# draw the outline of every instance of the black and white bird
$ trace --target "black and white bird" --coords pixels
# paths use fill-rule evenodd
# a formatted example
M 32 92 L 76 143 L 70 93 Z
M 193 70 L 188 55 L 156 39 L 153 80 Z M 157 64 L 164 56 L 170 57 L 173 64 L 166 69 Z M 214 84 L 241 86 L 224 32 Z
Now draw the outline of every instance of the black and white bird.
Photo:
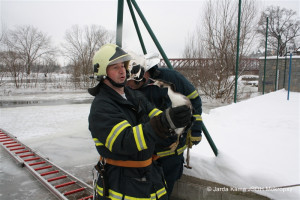
M 192 104 L 189 98 L 188 98 L 184 95 L 180 93 L 176 92 L 173 84 L 162 80 L 160 80 L 150 79 L 154 82 L 150 85 L 156 85 L 161 88 L 167 88 L 168 90 L 168 95 L 171 101 L 172 105 L 172 107 L 176 107 L 184 105 L 186 105 L 191 109 L 191 113 L 193 109 Z M 175 129 L 175 131 L 178 136 L 179 137 L 183 132 L 186 127 L 181 127 L 183 128 L 179 128 Z
M 150 79 L 155 82 L 151 84 L 154 85 L 156 85 L 161 88 L 167 88 L 168 90 L 168 95 L 171 101 L 172 105 L 172 107 L 183 106 L 181 105 L 186 105 L 191 109 L 191 113 L 193 109 L 192 104 L 189 98 L 188 98 L 184 95 L 180 93 L 176 92 L 173 84 L 162 80 L 158 80 Z M 179 128 L 175 129 L 175 131 L 177 135 L 177 141 L 170 145 L 169 147 L 171 151 L 175 151 L 179 143 L 179 139 L 186 127 L 181 127 L 183 128 Z M 190 159 L 190 150 L 189 152 L 190 147 L 188 147 L 187 150 L 186 165 L 184 165 L 186 168 L 191 169 L 193 168 L 189 165 Z

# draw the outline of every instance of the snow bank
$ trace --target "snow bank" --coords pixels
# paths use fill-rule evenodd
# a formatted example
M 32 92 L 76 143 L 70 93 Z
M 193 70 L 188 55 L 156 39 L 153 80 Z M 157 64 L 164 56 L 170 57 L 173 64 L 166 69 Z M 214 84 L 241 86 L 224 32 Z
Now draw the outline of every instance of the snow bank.
M 242 102 L 218 108 L 213 110 L 207 115 L 203 115 L 204 122 L 219 151 L 218 157 L 215 157 L 205 137 L 200 145 L 193 147 L 191 151 L 191 160 L 192 170 L 185 169 L 185 174 L 213 181 L 240 188 L 257 188 L 259 190 L 263 188 L 300 184 L 300 175 L 299 171 L 300 167 L 299 139 L 300 129 L 300 93 L 290 93 L 291 97 L 287 102 L 287 92 L 283 90 L 279 91 L 254 98 Z M 300 199 L 300 187 L 293 187 L 284 192 L 282 190 L 254 191 L 275 199 Z

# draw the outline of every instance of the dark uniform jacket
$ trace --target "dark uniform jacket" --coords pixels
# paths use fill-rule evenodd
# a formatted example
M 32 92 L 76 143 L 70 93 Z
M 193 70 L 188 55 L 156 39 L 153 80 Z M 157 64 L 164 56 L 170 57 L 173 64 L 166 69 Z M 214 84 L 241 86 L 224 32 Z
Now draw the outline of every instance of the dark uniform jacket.
M 92 103 L 89 118 L 89 128 L 96 145 L 97 150 L 102 157 L 115 160 L 130 161 L 144 161 L 152 157 L 155 145 L 160 139 L 155 133 L 150 124 L 149 119 L 154 116 L 162 112 L 154 107 L 139 91 L 134 91 L 125 87 L 126 100 L 119 94 L 105 84 L 100 83 L 99 87 L 99 91 Z M 163 177 L 162 169 L 156 165 L 154 160 L 150 166 L 138 168 L 132 167 L 123 167 L 107 164 L 105 166 L 106 174 L 108 178 L 109 198 L 114 199 L 132 199 L 136 198 L 151 199 L 167 199 L 165 184 Z M 101 197 L 103 194 L 103 181 L 99 177 L 97 185 L 97 192 Z
M 199 95 L 197 91 L 193 85 L 181 74 L 177 71 L 166 68 L 159 68 L 156 66 L 150 69 L 151 78 L 156 79 L 160 79 L 174 84 L 176 91 L 188 97 L 191 101 L 194 111 L 193 115 L 195 119 L 191 128 L 192 137 L 192 141 L 196 144 L 201 141 L 202 124 L 202 120 L 201 116 L 202 112 L 202 103 Z M 171 102 L 168 96 L 167 92 L 168 88 L 160 88 L 154 85 L 146 85 L 140 89 L 147 97 L 158 109 L 163 110 L 171 106 Z M 177 140 L 177 136 L 172 136 L 158 144 L 156 148 L 157 155 L 161 157 L 168 156 L 176 154 L 182 154 L 186 148 L 185 141 L 186 137 L 184 137 L 186 133 L 184 133 L 176 150 L 172 152 L 168 147 Z

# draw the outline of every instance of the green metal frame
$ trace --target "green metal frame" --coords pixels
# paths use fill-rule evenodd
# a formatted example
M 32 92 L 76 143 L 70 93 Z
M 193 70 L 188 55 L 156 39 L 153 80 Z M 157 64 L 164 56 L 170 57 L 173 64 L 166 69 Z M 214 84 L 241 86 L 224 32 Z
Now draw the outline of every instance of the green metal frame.
M 123 22 L 123 16 L 124 4 L 124 0 L 118 0 L 118 9 L 117 20 L 116 37 L 116 44 L 121 47 L 122 47 L 122 38 Z
M 132 5 L 130 1 L 131 0 L 127 0 L 127 2 L 131 15 L 131 16 L 133 20 L 134 24 L 139 40 L 144 54 L 147 54 L 147 50 L 146 50 L 142 36 L 137 22 L 134 12 Z
M 237 90 L 238 78 L 239 62 L 239 47 L 240 41 L 239 43 L 240 39 L 240 24 L 241 18 L 240 20 L 241 16 L 241 2 L 242 4 L 241 0 L 239 0 L 238 17 L 238 24 L 237 41 L 237 46 L 236 63 L 236 67 L 235 72 L 236 70 L 235 77 L 235 86 L 234 99 L 234 103 L 238 102 L 237 101 Z
M 133 6 L 140 17 L 143 23 L 151 37 L 156 46 L 164 60 L 169 69 L 173 69 L 173 68 L 169 60 L 159 42 L 156 37 L 147 21 L 135 0 L 127 0 L 127 2 L 136 30 L 144 54 L 146 54 L 147 53 L 142 37 L 136 18 L 134 13 Z M 122 47 L 122 38 L 123 18 L 123 10 L 124 0 L 118 0 L 118 8 L 117 21 L 117 25 L 116 44 L 121 47 Z M 218 154 L 218 150 L 207 129 L 203 122 L 202 129 L 202 130 L 210 145 L 216 157 Z
M 267 16 L 266 23 L 266 33 L 265 48 L 265 52 L 264 65 L 264 69 L 263 84 L 263 94 L 262 92 L 263 96 L 265 92 L 265 88 L 266 74 L 266 64 L 267 50 L 267 46 L 268 30 L 268 23 L 269 21 Z
M 278 87 L 278 82 L 277 84 L 278 80 L 277 82 L 278 76 L 278 61 L 279 57 L 278 59 L 279 55 L 280 45 L 281 36 L 279 34 L 278 39 L 277 54 L 276 65 L 275 80 L 275 91 L 277 91 Z

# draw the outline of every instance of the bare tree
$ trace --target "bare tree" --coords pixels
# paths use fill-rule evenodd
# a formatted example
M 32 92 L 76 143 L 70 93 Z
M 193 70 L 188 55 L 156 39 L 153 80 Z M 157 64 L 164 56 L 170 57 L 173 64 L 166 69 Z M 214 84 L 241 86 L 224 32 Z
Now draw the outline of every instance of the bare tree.
M 20 56 L 16 52 L 8 51 L 4 51 L 6 52 L 1 52 L 0 55 L 1 62 L 3 65 L 3 71 L 1 70 L 3 72 L 7 72 L 13 77 L 14 83 L 16 88 L 19 88 L 23 83 L 24 71 L 25 73 L 24 65 L 21 63 L 23 62 Z
M 205 44 L 201 41 L 203 40 L 201 35 L 201 31 L 196 31 L 192 34 L 190 34 L 188 35 L 184 50 L 183 54 L 183 58 L 202 58 L 207 56 L 206 51 Z
M 266 21 L 267 17 L 269 18 L 268 33 L 268 45 L 274 53 L 277 52 L 278 44 L 279 42 L 279 55 L 283 55 L 288 43 L 296 49 L 296 38 L 300 36 L 300 20 L 297 20 L 297 12 L 289 9 L 271 6 L 266 9 L 266 10 L 262 12 L 258 26 L 257 32 L 261 35 L 261 47 L 264 47 L 265 43 L 266 25 Z
M 72 74 L 74 81 L 76 87 L 81 87 L 81 82 L 83 82 L 85 87 L 87 87 L 89 83 L 89 75 L 92 74 L 92 59 L 96 51 L 103 45 L 108 42 L 112 42 L 113 36 L 109 32 L 100 26 L 93 25 L 89 27 L 87 26 L 80 28 L 77 24 L 70 29 L 66 31 L 65 37 L 65 41 L 63 47 L 64 54 L 71 62 L 72 68 L 73 66 Z
M 51 46 L 51 40 L 48 36 L 32 26 L 19 26 L 12 30 L 8 30 L 4 37 L 3 42 L 7 51 L 14 52 L 21 58 L 26 69 L 26 73 L 29 75 L 31 72 L 31 67 L 34 63 L 36 61 L 44 59 L 44 57 L 55 54 L 55 48 Z
M 198 80 L 195 84 L 201 88 L 207 95 L 213 98 L 217 98 L 230 99 L 233 94 L 234 83 L 234 79 L 230 78 L 235 74 L 235 66 L 237 46 L 238 13 L 238 0 L 221 0 L 215 3 L 215 1 L 209 0 L 206 4 L 203 21 L 202 23 L 198 25 L 195 39 L 192 40 L 199 44 L 190 46 L 191 42 L 187 44 L 186 49 L 191 49 L 190 52 L 194 52 L 192 48 L 196 48 L 197 53 L 200 57 L 204 53 L 200 51 L 204 51 L 207 58 L 211 59 L 211 63 L 206 63 L 203 70 L 197 70 L 203 74 L 197 76 Z M 242 1 L 241 23 L 240 30 L 240 59 L 247 55 L 250 51 L 252 42 L 255 36 L 255 31 L 253 31 L 255 26 L 256 7 L 253 1 L 249 0 Z

